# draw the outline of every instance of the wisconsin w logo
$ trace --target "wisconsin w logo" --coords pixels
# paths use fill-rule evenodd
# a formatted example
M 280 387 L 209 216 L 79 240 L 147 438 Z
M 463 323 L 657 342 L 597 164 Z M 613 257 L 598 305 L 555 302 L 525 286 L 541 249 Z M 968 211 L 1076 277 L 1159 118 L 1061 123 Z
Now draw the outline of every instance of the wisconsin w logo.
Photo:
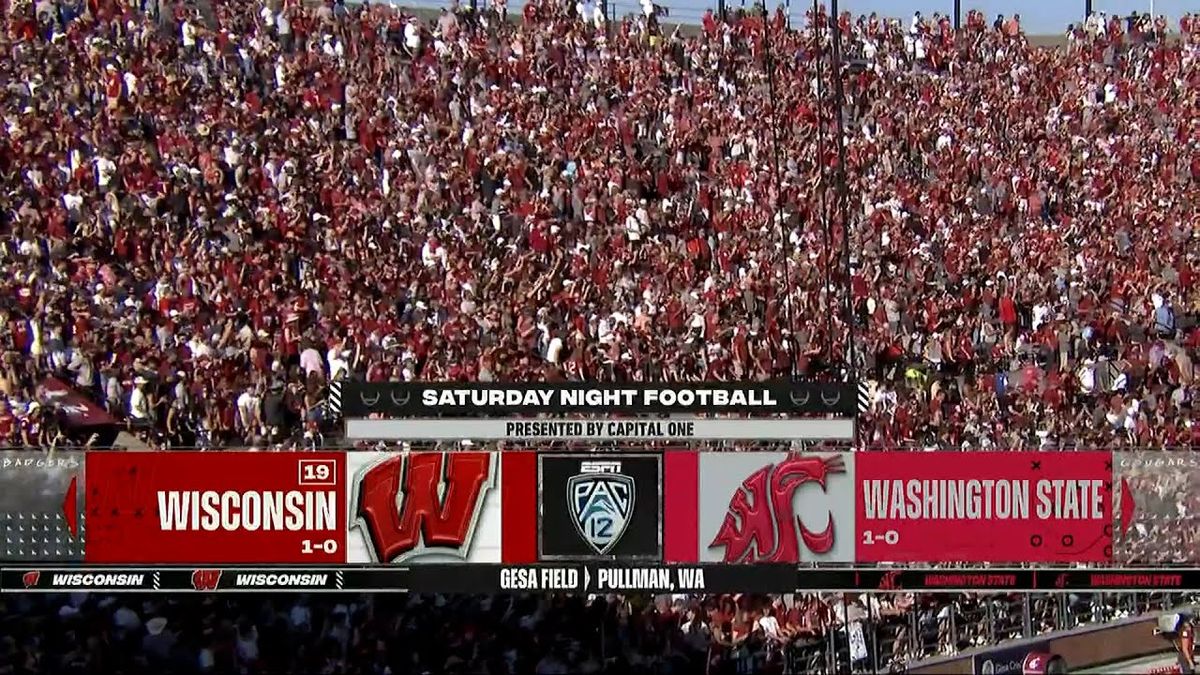
M 218 588 L 222 573 L 220 569 L 198 569 L 193 571 L 191 579 L 193 588 L 198 591 L 214 591 Z
M 377 562 L 398 562 L 424 554 L 436 552 L 466 559 L 469 555 L 475 529 L 488 492 L 496 482 L 495 455 L 490 452 L 417 452 L 393 455 L 371 467 L 361 475 L 355 487 L 356 521 L 352 527 L 367 529 L 372 555 Z
M 605 473 L 585 473 L 569 478 L 567 486 L 568 506 L 577 529 L 585 541 L 600 555 L 606 554 L 617 544 L 628 527 L 634 510 L 635 496 L 635 483 L 632 477 L 617 473 L 607 473 L 614 469 L 619 470 L 620 463 L 587 462 L 584 469 L 597 469 Z

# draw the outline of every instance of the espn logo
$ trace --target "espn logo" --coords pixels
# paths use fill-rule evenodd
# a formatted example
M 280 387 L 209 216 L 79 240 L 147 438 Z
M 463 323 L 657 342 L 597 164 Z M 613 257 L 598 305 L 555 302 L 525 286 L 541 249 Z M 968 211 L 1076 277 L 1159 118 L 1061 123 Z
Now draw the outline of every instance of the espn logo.
M 580 473 L 620 473 L 621 469 L 621 463 L 616 461 L 583 461 L 580 465 Z

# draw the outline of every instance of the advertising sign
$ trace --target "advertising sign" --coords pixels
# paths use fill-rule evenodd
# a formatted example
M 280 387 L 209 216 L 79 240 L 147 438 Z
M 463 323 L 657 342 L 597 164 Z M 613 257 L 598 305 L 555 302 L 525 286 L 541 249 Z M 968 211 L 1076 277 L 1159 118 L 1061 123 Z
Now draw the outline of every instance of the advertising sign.
M 0 532 L 3 536 L 0 546 L 0 561 L 83 561 L 84 546 L 82 514 L 83 503 L 81 485 L 85 464 L 85 454 L 81 452 L 56 452 L 0 451 Z
M 1023 675 L 1026 671 L 1025 666 L 1031 654 L 1042 654 L 1047 651 L 1048 643 L 1040 641 L 1036 642 L 1021 642 L 1013 645 L 994 648 L 972 655 L 972 671 L 974 675 Z
M 579 558 L 619 558 L 623 560 L 662 560 L 662 501 L 661 497 L 662 459 L 660 454 L 614 454 L 608 455 L 573 455 L 539 454 L 539 556 L 543 561 Z
M 500 511 L 501 497 L 498 454 L 493 452 L 356 452 L 347 454 L 347 467 L 350 483 L 347 495 L 349 521 L 346 560 L 352 563 L 500 562 L 501 542 Z
M 338 563 L 346 560 L 345 485 L 345 453 L 171 452 L 106 452 L 87 454 L 86 491 L 87 562 L 103 563 Z
M 1109 562 L 1112 557 L 1112 454 L 1107 452 L 1011 452 L 909 453 L 856 453 L 857 533 L 857 562 L 1033 562 L 1050 563 Z
M 855 506 L 854 499 L 855 453 L 792 453 L 750 452 L 744 453 L 700 453 L 698 472 L 698 554 L 699 561 L 736 563 L 854 562 Z

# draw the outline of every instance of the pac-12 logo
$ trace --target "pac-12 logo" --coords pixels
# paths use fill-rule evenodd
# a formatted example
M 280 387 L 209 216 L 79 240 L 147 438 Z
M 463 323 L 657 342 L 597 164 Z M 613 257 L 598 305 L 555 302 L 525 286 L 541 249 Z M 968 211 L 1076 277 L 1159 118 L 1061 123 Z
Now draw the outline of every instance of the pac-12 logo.
M 630 523 L 635 504 L 635 482 L 632 477 L 620 473 L 621 462 L 603 461 L 583 461 L 580 467 L 581 473 L 568 479 L 567 488 L 568 505 L 574 524 L 582 537 L 600 556 L 608 553 L 620 540 Z
M 832 513 L 828 515 L 828 524 L 820 533 L 808 529 L 795 512 L 793 500 L 796 491 L 807 483 L 814 483 L 824 491 L 830 474 L 846 472 L 841 456 L 824 457 L 795 455 L 775 464 L 762 467 L 745 479 L 731 498 L 726 516 L 709 548 L 724 547 L 723 561 L 729 563 L 792 563 L 800 561 L 800 539 L 812 553 L 822 554 L 831 551 L 834 545 L 834 525 Z

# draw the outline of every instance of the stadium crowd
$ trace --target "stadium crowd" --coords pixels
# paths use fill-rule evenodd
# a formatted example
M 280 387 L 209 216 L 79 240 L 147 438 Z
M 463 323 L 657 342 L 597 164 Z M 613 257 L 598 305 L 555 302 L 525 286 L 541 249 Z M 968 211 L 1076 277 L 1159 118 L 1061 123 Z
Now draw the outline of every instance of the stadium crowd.
M 843 102 L 830 96 L 826 17 L 706 17 L 697 32 L 663 29 L 652 12 L 607 26 L 589 3 L 527 2 L 517 23 L 453 8 L 426 22 L 389 6 L 168 0 L 5 0 L 0 67 L 0 266 L 0 444 L 36 447 L 79 440 L 45 394 L 46 377 L 68 383 L 156 446 L 286 445 L 321 429 L 327 383 L 335 378 L 454 380 L 691 380 L 833 375 L 845 363 L 871 383 L 874 402 L 860 429 L 864 447 L 1196 447 L 1200 299 L 1197 186 L 1200 182 L 1200 23 L 1093 17 L 1069 31 L 1062 48 L 1031 46 L 1015 16 L 989 22 L 977 11 L 955 32 L 948 17 L 834 17 L 847 54 Z M 1 599 L 0 674 L 43 673 L 772 672 L 814 672 L 862 657 L 850 625 L 891 639 L 868 638 L 873 668 L 1012 636 L 992 629 L 956 641 L 951 618 L 1001 601 L 980 596 L 937 606 L 920 599 L 733 598 L 456 598 L 417 596 L 316 600 L 138 599 L 83 595 Z M 845 136 L 847 220 L 834 207 L 838 132 Z
M 0 674 L 51 673 L 69 675 L 98 673 L 184 675 L 209 673 L 418 674 L 423 673 L 554 674 L 581 673 L 733 673 L 828 672 L 823 639 L 847 617 L 860 622 L 863 608 L 822 601 L 814 596 L 789 598 L 725 597 L 700 601 L 684 596 L 652 598 L 532 596 L 509 597 L 371 596 L 336 598 L 278 596 L 271 600 L 180 597 L 148 600 L 80 594 L 75 596 L 22 596 L 4 600 L 19 606 L 0 613 Z
M 5 3 L 0 212 L 0 306 L 5 352 L 0 370 L 0 443 L 40 445 L 59 430 L 37 389 L 48 374 L 73 385 L 156 443 L 208 446 L 283 443 L 320 427 L 330 378 L 457 380 L 686 380 L 829 374 L 851 360 L 875 396 L 860 441 L 871 447 L 1195 446 L 1200 247 L 1195 244 L 1200 133 L 1196 24 L 1093 19 L 1071 30 L 1065 48 L 1033 47 L 1014 16 L 989 23 L 976 11 L 956 33 L 946 17 L 836 17 L 848 63 L 841 119 L 846 145 L 848 224 L 834 207 L 838 121 L 828 81 L 828 34 L 812 16 L 790 29 L 783 14 L 705 20 L 696 34 L 664 31 L 652 13 L 598 28 L 569 3 L 530 1 L 518 23 L 449 9 L 427 23 L 389 6 L 162 0 L 10 0 Z
M 912 661 L 1151 610 L 1177 606 L 1197 598 L 1041 595 L 1029 602 L 1030 633 L 1024 626 L 1023 598 L 981 595 L 921 596 L 912 594 L 743 596 L 529 596 L 350 595 L 122 596 L 81 593 L 70 595 L 7 595 L 0 599 L 0 675 L 419 675 L 425 673 L 476 675 L 675 674 L 867 673 L 900 672 Z

